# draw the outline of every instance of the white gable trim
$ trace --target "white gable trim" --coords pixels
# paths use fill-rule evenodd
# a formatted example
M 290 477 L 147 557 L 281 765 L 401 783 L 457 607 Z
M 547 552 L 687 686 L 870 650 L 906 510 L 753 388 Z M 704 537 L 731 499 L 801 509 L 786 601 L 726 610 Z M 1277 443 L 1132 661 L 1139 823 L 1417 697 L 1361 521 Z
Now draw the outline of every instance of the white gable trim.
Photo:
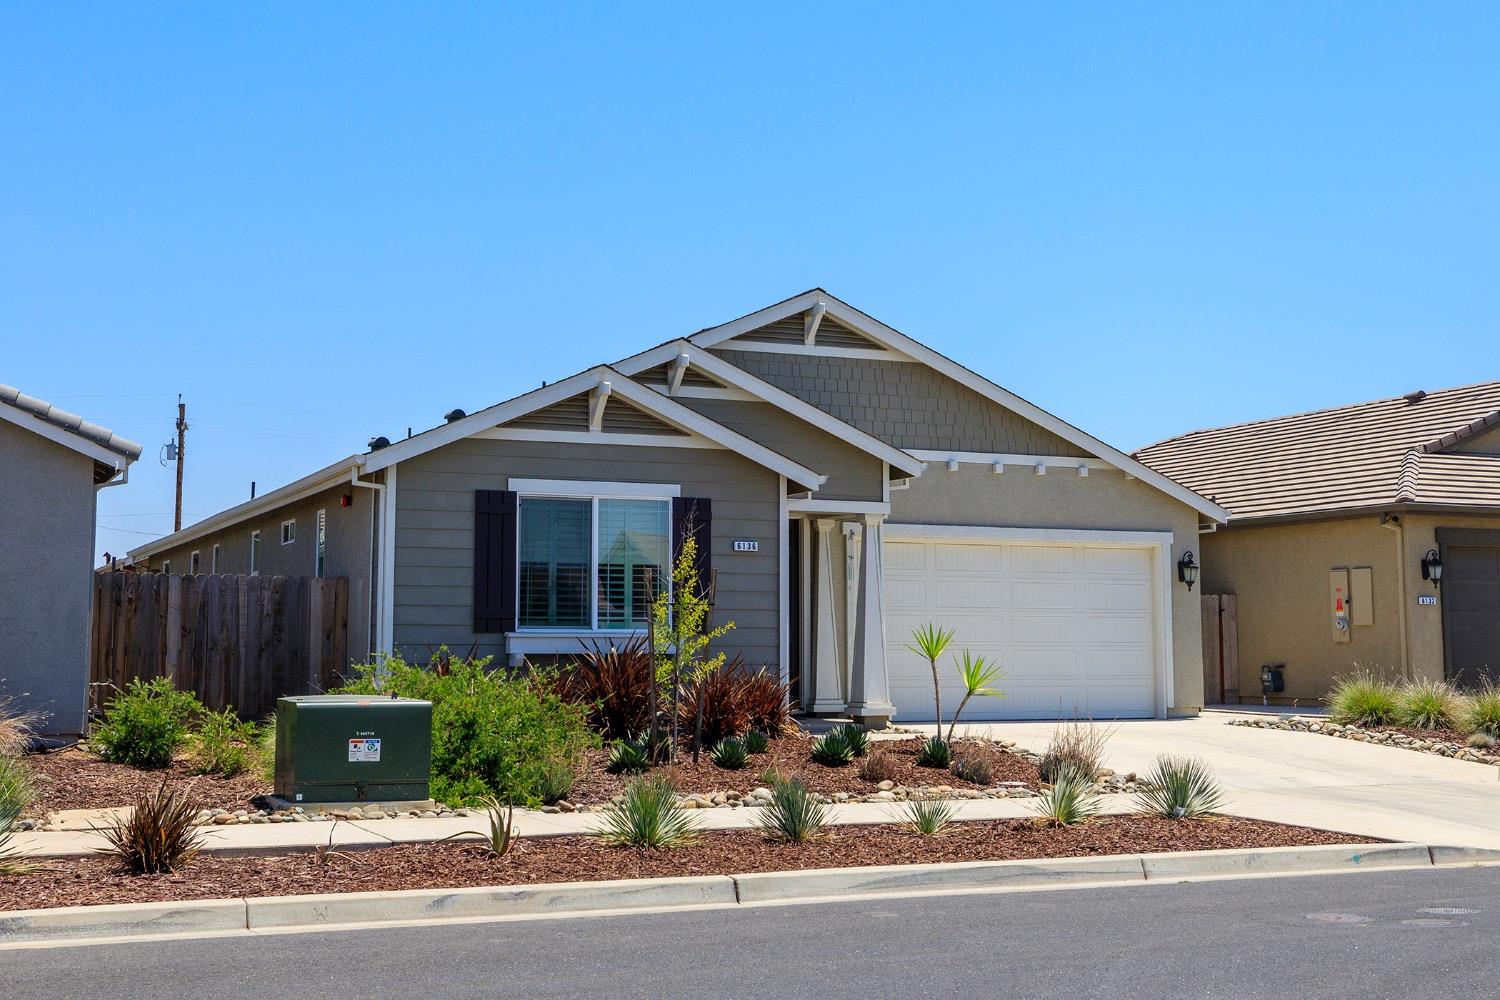
M 706 348 L 721 345 L 739 335 L 809 309 L 821 302 L 826 304 L 828 314 L 884 348 L 903 353 L 1115 466 L 1218 522 L 1228 522 L 1229 511 L 1163 475 L 1109 445 L 844 302 L 817 288 L 726 324 L 696 333 L 688 340 L 696 346 Z M 748 342 L 738 345 L 743 349 L 763 350 L 761 346 L 750 347 Z
M 690 365 L 754 399 L 768 403 L 869 454 L 912 476 L 920 476 L 925 469 L 925 463 L 912 455 L 858 429 L 806 402 L 684 340 L 679 340 L 658 347 L 620 362 L 614 367 L 629 375 L 656 367 L 668 360 L 687 355 Z
M 764 353 L 871 360 L 912 363 L 915 359 L 897 351 L 880 349 L 793 343 L 732 338 L 714 345 L 720 348 Z
M 475 439 L 529 441 L 577 444 L 602 444 L 620 446 L 667 447 L 723 450 L 723 446 L 696 435 L 663 435 L 562 430 L 538 428 L 515 428 L 503 426 L 482 430 L 470 436 Z
M 15 424 L 44 438 L 110 467 L 118 472 L 131 464 L 132 459 L 23 410 L 5 403 L 0 403 L 0 418 Z

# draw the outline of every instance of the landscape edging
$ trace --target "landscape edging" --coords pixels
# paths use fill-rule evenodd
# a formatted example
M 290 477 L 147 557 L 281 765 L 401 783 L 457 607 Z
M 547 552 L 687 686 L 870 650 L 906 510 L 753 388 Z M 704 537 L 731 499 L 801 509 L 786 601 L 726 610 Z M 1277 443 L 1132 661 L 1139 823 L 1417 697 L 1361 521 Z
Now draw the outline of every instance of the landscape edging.
M 720 906 L 899 893 L 1144 883 L 1150 880 L 1336 872 L 1360 869 L 1500 864 L 1500 850 L 1401 843 L 1341 845 L 891 866 L 690 877 L 163 902 L 56 908 L 0 913 L 0 945 L 29 945 L 95 938 L 149 938 L 157 936 L 460 918 L 482 918 L 634 910 L 642 912 L 682 906 Z

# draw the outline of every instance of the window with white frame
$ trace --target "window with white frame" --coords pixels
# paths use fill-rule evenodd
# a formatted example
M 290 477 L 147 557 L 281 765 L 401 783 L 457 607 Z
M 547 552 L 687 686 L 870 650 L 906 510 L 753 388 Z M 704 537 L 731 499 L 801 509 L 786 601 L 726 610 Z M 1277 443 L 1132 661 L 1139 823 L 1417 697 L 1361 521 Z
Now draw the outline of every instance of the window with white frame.
M 326 546 L 326 510 L 321 509 L 316 512 L 315 525 L 315 576 L 321 578 L 324 574 Z
M 194 550 L 190 553 L 189 570 L 190 575 L 198 575 L 200 572 L 201 558 L 201 550 Z
M 296 535 L 296 519 L 291 519 L 281 523 L 281 544 L 286 545 L 294 542 Z
M 249 572 L 251 576 L 258 575 L 259 567 L 258 559 L 261 537 L 261 531 L 255 530 L 250 533 L 249 560 Z
M 218 543 L 214 543 L 211 549 L 211 573 L 216 574 L 220 572 L 220 563 L 221 545 Z
M 649 619 L 652 591 L 668 587 L 671 540 L 671 500 L 667 497 L 554 496 L 518 493 L 519 625 L 520 629 L 627 630 L 644 627 Z
M 171 574 L 171 560 L 167 560 L 163 562 L 162 572 L 165 574 Z

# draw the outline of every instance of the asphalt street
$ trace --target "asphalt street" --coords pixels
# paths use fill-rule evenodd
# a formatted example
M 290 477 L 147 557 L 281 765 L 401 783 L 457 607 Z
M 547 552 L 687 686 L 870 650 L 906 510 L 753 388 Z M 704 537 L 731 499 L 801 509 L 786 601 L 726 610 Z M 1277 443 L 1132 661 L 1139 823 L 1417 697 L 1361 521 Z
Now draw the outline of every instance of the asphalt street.
M 706 997 L 757 1000 L 902 997 L 1111 998 L 1488 998 L 1500 995 L 1500 869 L 1446 869 L 1055 891 L 856 901 L 821 904 L 636 915 L 0 951 L 0 994 L 9 1000 L 210 997 L 227 1000 L 288 996 L 303 998 L 425 997 L 440 998 Z

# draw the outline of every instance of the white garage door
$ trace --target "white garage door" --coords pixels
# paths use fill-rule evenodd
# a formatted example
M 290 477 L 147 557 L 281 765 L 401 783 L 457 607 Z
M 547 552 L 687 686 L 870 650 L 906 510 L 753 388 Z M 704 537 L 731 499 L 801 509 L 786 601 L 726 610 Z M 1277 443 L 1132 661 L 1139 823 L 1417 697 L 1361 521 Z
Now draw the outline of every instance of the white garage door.
M 1155 709 L 1155 608 L 1151 549 L 1072 544 L 990 543 L 888 540 L 885 546 L 886 629 L 891 696 L 900 721 L 931 720 L 934 711 L 931 672 L 925 660 L 906 648 L 914 628 L 930 623 L 957 630 L 951 650 L 968 649 L 1000 664 L 1005 672 L 999 683 L 1005 698 L 976 698 L 965 708 L 964 720 L 1092 717 L 1098 719 L 1153 716 Z M 945 718 L 950 718 L 962 692 L 957 673 L 946 657 L 941 666 Z

